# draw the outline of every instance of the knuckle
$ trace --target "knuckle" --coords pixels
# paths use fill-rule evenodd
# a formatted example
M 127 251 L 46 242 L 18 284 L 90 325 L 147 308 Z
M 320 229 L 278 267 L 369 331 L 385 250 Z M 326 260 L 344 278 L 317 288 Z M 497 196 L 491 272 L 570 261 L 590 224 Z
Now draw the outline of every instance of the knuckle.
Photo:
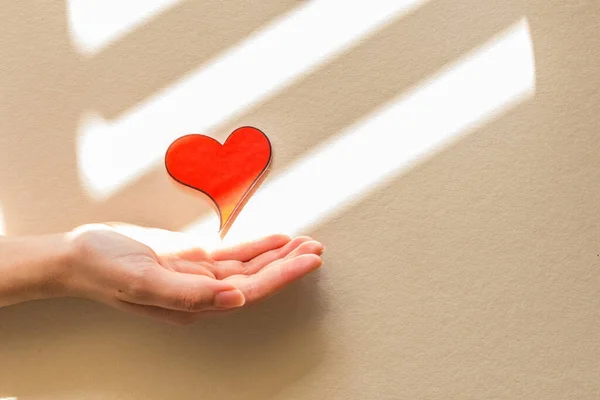
M 248 262 L 239 262 L 239 269 L 240 269 L 242 274 L 244 275 L 248 275 L 252 273 L 253 269 L 255 266 L 255 264 L 250 261 Z
M 253 299 L 255 298 L 256 278 L 255 276 L 252 276 L 248 281 L 247 293 L 246 293 L 245 297 L 247 297 L 249 299 Z

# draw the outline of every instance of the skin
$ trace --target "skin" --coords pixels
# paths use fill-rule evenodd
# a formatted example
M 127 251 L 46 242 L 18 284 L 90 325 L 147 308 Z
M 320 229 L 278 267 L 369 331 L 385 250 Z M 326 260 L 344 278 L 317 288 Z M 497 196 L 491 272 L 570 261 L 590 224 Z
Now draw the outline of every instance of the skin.
M 162 250 L 156 244 L 152 247 L 135 237 L 170 236 L 179 234 L 163 230 L 118 224 L 95 224 L 81 226 L 70 232 L 59 234 L 24 237 L 0 237 L 0 307 L 35 300 L 60 297 L 79 297 L 99 302 L 123 311 L 154 318 L 176 324 L 189 324 L 206 315 L 220 314 L 261 301 L 320 267 L 322 262 L 323 245 L 309 237 L 292 238 L 282 235 L 273 235 L 256 241 L 209 253 L 198 247 L 190 246 L 174 251 Z

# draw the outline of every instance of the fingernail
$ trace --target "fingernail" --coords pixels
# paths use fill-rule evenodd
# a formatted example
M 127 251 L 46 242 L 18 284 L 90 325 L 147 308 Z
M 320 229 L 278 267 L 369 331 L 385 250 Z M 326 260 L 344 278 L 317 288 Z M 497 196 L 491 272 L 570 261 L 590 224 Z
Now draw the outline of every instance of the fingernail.
M 323 253 L 325 249 L 325 246 L 323 244 L 319 243 L 315 249 L 314 253 L 318 255 L 324 254 Z
M 240 290 L 236 289 L 229 290 L 217 293 L 214 299 L 214 304 L 216 307 L 227 308 L 233 308 L 242 306 L 246 302 L 243 294 Z

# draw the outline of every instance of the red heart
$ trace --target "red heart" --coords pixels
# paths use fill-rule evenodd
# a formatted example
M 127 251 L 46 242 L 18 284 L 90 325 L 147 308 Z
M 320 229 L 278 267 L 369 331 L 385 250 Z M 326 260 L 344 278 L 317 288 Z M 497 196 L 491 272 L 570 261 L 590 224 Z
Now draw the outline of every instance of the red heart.
M 182 184 L 205 193 L 213 200 L 218 209 L 220 220 L 220 230 L 227 226 L 231 217 L 240 211 L 243 203 L 253 187 L 260 179 L 266 170 L 271 160 L 271 144 L 266 135 L 258 129 L 251 127 L 242 127 L 235 130 L 227 139 L 223 145 L 213 138 L 204 135 L 196 134 L 186 135 L 175 140 L 169 147 L 166 153 L 165 160 L 166 169 L 172 178 Z

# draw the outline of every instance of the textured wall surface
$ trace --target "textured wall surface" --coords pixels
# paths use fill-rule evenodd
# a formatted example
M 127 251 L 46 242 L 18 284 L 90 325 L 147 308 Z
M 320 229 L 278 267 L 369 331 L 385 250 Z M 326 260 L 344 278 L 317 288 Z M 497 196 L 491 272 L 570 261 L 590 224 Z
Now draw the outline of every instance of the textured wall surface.
M 179 328 L 129 316 L 88 302 L 65 299 L 14 306 L 0 310 L 0 395 L 29 399 L 364 399 L 599 399 L 600 390 L 600 1 L 574 0 L 432 0 L 386 24 L 269 97 L 205 133 L 224 135 L 239 125 L 252 124 L 271 134 L 276 154 L 272 177 L 282 173 L 305 152 L 421 83 L 524 17 L 528 21 L 535 60 L 535 94 L 465 133 L 461 137 L 347 204 L 341 211 L 303 230 L 327 245 L 323 269 L 266 302 L 233 316 Z M 7 235 L 62 231 L 89 221 L 119 220 L 177 230 L 210 211 L 170 183 L 163 168 L 154 169 L 106 200 L 93 201 L 79 185 L 75 135 L 83 113 L 90 108 L 113 120 L 269 22 L 299 6 L 302 2 L 275 0 L 188 1 L 177 4 L 91 57 L 78 54 L 70 38 L 64 1 L 3 1 L 0 8 L 0 203 Z

